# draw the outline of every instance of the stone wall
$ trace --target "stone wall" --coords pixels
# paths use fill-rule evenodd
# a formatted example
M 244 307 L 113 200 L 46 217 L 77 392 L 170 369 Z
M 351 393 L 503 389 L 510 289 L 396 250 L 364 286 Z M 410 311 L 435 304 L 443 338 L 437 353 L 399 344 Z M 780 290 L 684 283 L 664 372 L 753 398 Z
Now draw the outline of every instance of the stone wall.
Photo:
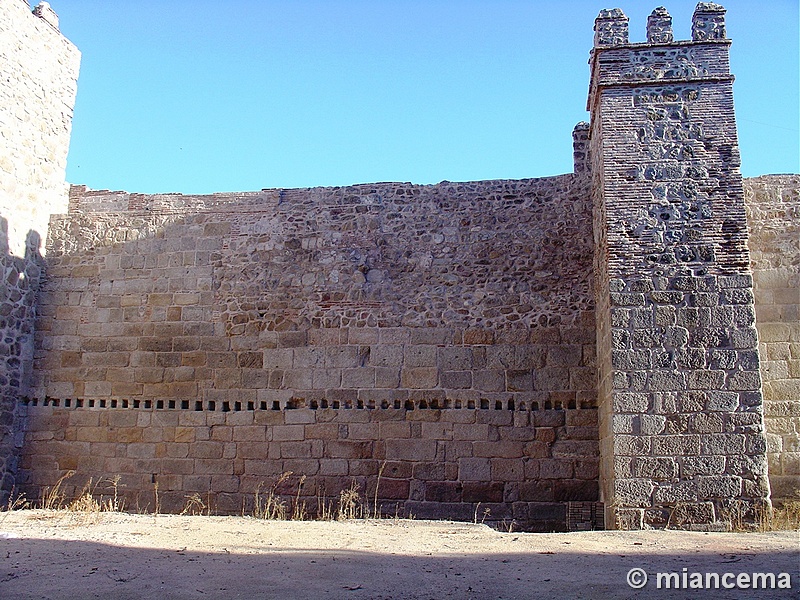
M 70 497 L 89 487 L 98 495 L 119 495 L 128 509 L 180 511 L 189 505 L 223 513 L 250 513 L 269 491 L 313 514 L 332 505 L 352 486 L 365 502 L 387 514 L 482 520 L 536 531 L 598 527 L 604 523 L 617 527 L 725 528 L 756 519 L 768 503 L 769 483 L 778 502 L 800 498 L 800 459 L 798 176 L 772 176 L 741 182 L 723 7 L 700 2 L 694 15 L 691 41 L 674 41 L 670 13 L 659 7 L 648 19 L 646 43 L 629 43 L 627 18 L 618 9 L 602 11 L 596 22 L 589 104 L 591 123 L 579 123 L 573 132 L 575 174 L 539 179 L 418 185 L 393 183 L 199 196 L 134 194 L 73 187 L 64 206 L 62 176 L 79 55 L 57 32 L 57 18 L 44 3 L 31 15 L 25 2 L 2 4 L 0 63 L 9 81 L 0 113 L 16 137 L 0 173 L 4 201 L 0 223 L 3 286 L 0 290 L 0 501 L 16 482 L 31 500 L 57 485 Z M 37 251 L 41 220 L 51 211 L 46 266 Z
M 238 511 L 259 477 L 286 469 L 305 476 L 309 494 L 334 474 L 342 481 L 372 476 L 381 460 L 399 464 L 392 498 L 413 514 L 470 515 L 478 502 L 492 504 L 490 519 L 517 517 L 535 529 L 537 518 L 551 528 L 555 514 L 565 515 L 567 501 L 597 500 L 594 329 L 590 274 L 592 250 L 587 178 L 575 174 L 543 179 L 433 185 L 384 184 L 202 196 L 148 196 L 72 188 L 69 214 L 53 216 L 48 244 L 48 279 L 41 292 L 34 387 L 28 409 L 31 423 L 22 475 L 30 496 L 52 483 L 71 465 L 93 478 L 123 475 L 129 493 L 150 495 L 153 477 L 163 493 L 232 494 Z M 155 433 L 150 418 L 167 427 L 201 426 L 183 434 L 199 444 L 171 445 L 173 432 Z M 205 458 L 219 460 L 220 478 L 209 478 Z M 215 425 L 220 440 L 208 433 L 207 422 Z M 280 459 L 263 466 L 261 456 Z
M 745 181 L 745 192 L 750 230 L 749 244 L 753 268 L 756 314 L 762 373 L 770 484 L 773 502 L 800 501 L 800 175 L 765 176 Z
M 14 477 L 22 435 L 14 412 L 19 398 L 27 393 L 33 354 L 33 323 L 37 292 L 41 271 L 40 241 L 46 233 L 50 213 L 65 209 L 67 201 L 67 185 L 64 178 L 79 61 L 78 50 L 59 33 L 57 16 L 44 2 L 32 13 L 28 4 L 21 0 L 5 0 L 0 5 L 0 123 L 3 150 L 0 154 L 0 302 L 0 506 L 4 505 L 15 483 Z
M 119 475 L 117 494 L 128 510 L 153 510 L 157 499 L 160 511 L 181 512 L 195 493 L 212 512 L 227 514 L 253 514 L 256 493 L 267 494 L 272 488 L 291 509 L 298 498 L 310 515 L 318 512 L 321 505 L 335 506 L 342 492 L 354 486 L 368 509 L 391 515 L 485 521 L 537 531 L 564 530 L 568 502 L 597 499 L 596 413 L 592 409 L 517 411 L 506 409 L 323 409 L 212 411 L 122 409 L 122 403 L 93 408 L 56 407 L 29 406 L 28 443 L 24 465 L 37 485 L 53 486 L 61 475 L 73 469 L 76 475 L 64 481 L 61 488 L 70 498 L 80 494 L 89 481 L 97 496 L 113 496 L 113 477 Z
M 26 0 L 5 0 L 0 7 L 0 77 L 4 83 L 0 91 L 0 122 L 2 126 L 4 151 L 0 159 L 0 216 L 8 220 L 8 236 L 11 253 L 23 257 L 29 231 L 36 231 L 45 240 L 50 214 L 66 210 L 68 186 L 64 181 L 80 58 L 78 49 L 58 31 L 58 17 L 43 1 L 33 14 Z

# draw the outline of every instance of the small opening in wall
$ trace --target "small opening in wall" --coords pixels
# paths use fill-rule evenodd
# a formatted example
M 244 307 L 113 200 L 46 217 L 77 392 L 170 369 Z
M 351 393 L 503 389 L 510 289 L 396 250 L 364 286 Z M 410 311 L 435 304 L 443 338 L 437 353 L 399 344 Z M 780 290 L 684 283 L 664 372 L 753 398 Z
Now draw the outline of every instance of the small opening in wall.
M 162 400 L 157 400 L 156 403 L 156 409 L 163 409 L 164 407 L 164 401 Z
M 276 400 L 272 402 L 272 410 L 280 410 L 280 402 Z
M 107 404 L 105 399 L 100 399 L 99 404 L 100 408 L 106 408 Z
M 265 401 L 261 401 L 260 404 L 260 410 L 267 410 L 268 408 L 267 402 Z
M 84 403 L 83 399 L 76 399 L 76 407 L 78 408 L 82 408 L 84 404 Z
M 254 411 L 255 407 L 254 402 L 250 401 L 247 404 L 247 410 L 250 411 Z
M 201 411 L 203 410 L 202 405 L 202 401 L 195 401 L 195 411 Z
M 480 401 L 480 408 L 483 410 L 488 410 L 489 408 L 489 402 L 487 399 L 483 399 L 483 397 Z
M 171 409 L 175 409 L 176 407 L 176 401 L 174 400 L 169 400 L 168 403 L 168 408 Z
M 439 403 L 438 398 L 433 398 L 430 403 L 429 405 L 431 409 L 439 409 Z
M 112 399 L 110 402 L 110 407 L 113 408 L 117 408 L 118 404 L 118 403 L 117 399 Z
M 405 410 L 414 410 L 414 406 L 413 401 L 409 400 L 407 400 L 404 406 Z
M 240 401 L 236 401 L 235 403 L 234 401 L 234 411 L 238 412 L 242 410 L 242 404 Z
M 133 408 L 136 409 L 140 408 L 140 401 L 138 400 L 134 400 L 133 403 Z
M 426 409 L 428 408 L 428 404 L 426 400 L 424 399 L 422 399 L 419 403 L 419 409 Z
M 470 400 L 467 401 L 467 408 L 470 409 L 475 409 L 476 405 L 475 406 L 475 401 L 470 399 Z
M 360 400 L 357 400 L 357 404 L 356 405 L 357 409 L 362 409 L 364 408 L 364 404 L 362 400 L 358 399 Z
M 512 410 L 511 411 L 515 410 L 515 402 L 513 398 L 508 400 L 508 410 Z
M 335 409 L 339 409 L 340 407 L 340 403 L 338 400 L 334 400 L 333 403 L 332 408 Z
M 230 412 L 230 403 L 227 401 L 223 401 L 222 406 L 222 412 Z
M 60 405 L 60 400 L 58 399 L 53 399 L 52 401 L 52 405 L 55 407 L 59 407 Z
M 503 401 L 497 400 L 495 403 L 495 410 L 502 410 L 503 407 L 502 402 Z
M 556 402 L 555 400 L 554 406 L 555 410 L 563 410 L 563 406 L 562 401 L 558 400 Z
M 216 409 L 216 402 L 214 401 L 208 401 L 207 406 L 207 410 L 211 411 L 215 411 Z
M 394 408 L 398 410 L 401 408 L 401 404 L 402 404 L 400 399 L 395 399 L 394 402 Z
M 147 409 L 151 409 L 152 407 L 152 400 L 145 400 L 144 403 L 144 408 Z
M 384 399 L 381 403 L 381 409 L 388 409 L 389 407 L 390 406 L 388 401 Z
M 69 399 L 65 399 L 64 401 L 64 405 L 67 409 L 68 408 L 71 406 L 71 400 Z
M 523 401 L 522 400 L 519 404 L 518 409 L 520 411 L 525 411 L 526 409 L 526 403 Z
M 531 403 L 531 410 L 534 411 L 538 411 L 539 409 L 539 403 L 534 401 L 534 402 Z
M 89 399 L 89 406 L 90 408 L 94 408 L 95 406 L 95 400 L 93 399 Z
M 122 402 L 122 408 L 126 409 L 129 408 L 129 402 L 127 399 L 123 399 Z
M 375 401 L 371 399 L 367 402 L 366 407 L 368 410 L 372 410 L 376 408 Z
M 569 409 L 575 409 L 576 407 L 576 402 L 574 399 L 569 401 L 568 406 Z
M 326 409 L 330 406 L 329 405 L 327 399 L 323 398 L 321 401 L 321 408 Z
M 546 410 L 550 410 L 552 409 L 552 405 L 551 401 L 548 400 L 544 402 L 544 409 Z
M 312 410 L 316 410 L 318 407 L 318 402 L 315 400 L 311 400 L 310 403 L 310 407 Z
M 182 400 L 181 403 L 181 409 L 184 410 L 188 410 L 189 408 L 189 401 L 187 400 Z

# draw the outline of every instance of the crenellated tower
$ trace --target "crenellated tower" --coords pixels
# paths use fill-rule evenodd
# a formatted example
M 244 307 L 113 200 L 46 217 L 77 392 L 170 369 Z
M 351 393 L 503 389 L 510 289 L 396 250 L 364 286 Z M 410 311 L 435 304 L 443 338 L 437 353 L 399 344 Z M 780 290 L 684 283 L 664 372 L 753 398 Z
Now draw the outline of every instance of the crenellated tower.
M 623 528 L 666 527 L 713 529 L 729 527 L 732 520 L 756 520 L 758 511 L 767 505 L 769 496 L 752 277 L 749 268 L 746 220 L 729 63 L 730 40 L 726 39 L 723 6 L 701 1 L 693 14 L 692 41 L 674 41 L 670 14 L 662 7 L 655 9 L 647 21 L 647 43 L 630 43 L 627 18 L 620 9 L 602 10 L 596 20 L 588 108 L 591 114 L 590 147 L 595 222 L 601 465 L 601 494 L 606 507 L 606 523 Z

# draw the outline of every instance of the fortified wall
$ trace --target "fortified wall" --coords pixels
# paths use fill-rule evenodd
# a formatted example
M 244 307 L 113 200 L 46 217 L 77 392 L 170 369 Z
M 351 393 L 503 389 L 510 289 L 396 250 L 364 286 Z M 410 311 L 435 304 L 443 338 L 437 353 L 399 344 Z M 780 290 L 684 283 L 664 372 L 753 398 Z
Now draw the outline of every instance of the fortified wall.
M 312 514 L 353 486 L 383 513 L 504 523 L 530 530 L 667 526 L 718 530 L 755 519 L 773 502 L 800 499 L 800 454 L 798 176 L 769 176 L 741 182 L 722 6 L 701 2 L 694 15 L 692 41 L 673 41 L 669 13 L 656 8 L 647 24 L 648 42 L 629 43 L 626 18 L 619 9 L 602 11 L 596 22 L 589 101 L 591 120 L 574 128 L 575 173 L 538 179 L 418 185 L 395 183 L 198 196 L 130 194 L 71 186 L 66 213 L 52 215 L 47 240 L 46 276 L 38 293 L 34 369 L 9 395 L 18 405 L 14 425 L 22 457 L 15 483 L 31 498 L 60 483 L 67 494 L 80 493 L 89 480 L 96 494 L 110 494 L 112 477 L 128 509 L 179 511 L 195 496 L 218 513 L 252 512 L 257 493 L 269 490 L 302 502 Z
M 32 12 L 26 0 L 3 0 L 0 12 L 0 137 L 3 145 L 0 154 L 0 328 L 0 504 L 4 503 L 12 487 L 23 436 L 20 425 L 15 418 L 15 408 L 19 398 L 28 396 L 33 354 L 33 334 L 36 295 L 43 266 L 40 250 L 51 213 L 66 211 L 68 186 L 64 180 L 80 56 L 78 49 L 58 32 L 58 18 L 44 1 Z

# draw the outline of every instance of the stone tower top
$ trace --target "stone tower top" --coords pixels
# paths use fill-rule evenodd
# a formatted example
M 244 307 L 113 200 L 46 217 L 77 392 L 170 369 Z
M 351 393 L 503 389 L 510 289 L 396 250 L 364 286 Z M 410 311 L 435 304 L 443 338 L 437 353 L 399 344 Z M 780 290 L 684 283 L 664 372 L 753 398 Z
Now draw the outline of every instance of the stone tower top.
M 726 34 L 724 17 L 726 10 L 723 6 L 710 2 L 701 2 L 697 4 L 694 12 L 692 22 L 692 39 L 695 41 L 704 41 L 722 39 L 726 39 Z
M 674 40 L 672 28 L 672 18 L 668 11 L 663 7 L 659 7 L 653 10 L 647 21 L 647 42 L 652 44 L 665 43 L 670 43 Z
M 594 32 L 595 30 L 594 46 L 598 47 L 624 45 L 629 43 L 628 24 L 629 20 L 622 10 L 618 8 L 601 10 L 595 21 Z
M 33 14 L 41 19 L 57 30 L 59 30 L 59 19 L 57 14 L 51 7 L 49 3 L 42 1 L 33 10 Z
M 611 9 L 602 9 L 595 20 L 594 31 L 594 48 L 605 48 L 629 45 L 629 19 L 619 7 Z M 726 8 L 713 2 L 699 2 L 696 7 L 692 19 L 692 41 L 699 42 L 726 40 L 725 19 Z M 669 44 L 674 42 L 672 26 L 672 17 L 664 6 L 653 9 L 647 20 L 647 44 Z

